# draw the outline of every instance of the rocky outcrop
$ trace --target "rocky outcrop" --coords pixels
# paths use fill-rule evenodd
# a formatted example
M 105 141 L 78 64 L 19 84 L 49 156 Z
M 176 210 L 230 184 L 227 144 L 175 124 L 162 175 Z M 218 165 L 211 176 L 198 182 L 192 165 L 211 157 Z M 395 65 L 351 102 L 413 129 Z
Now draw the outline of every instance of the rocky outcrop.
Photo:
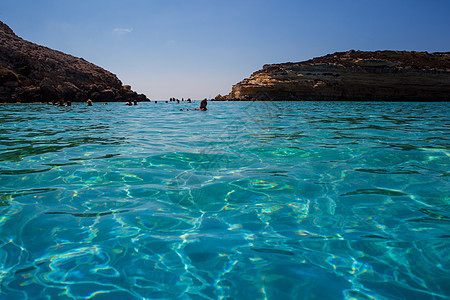
M 61 99 L 73 101 L 85 101 L 89 99 L 96 101 L 148 101 L 147 96 L 133 92 L 129 86 L 123 86 L 120 80 L 113 74 L 85 60 L 26 41 L 19 37 L 5 24 L 0 21 L 0 102 L 38 102 L 57 101 Z
M 350 50 L 352 51 L 336 53 L 303 62 L 266 65 L 246 79 L 233 86 L 232 91 L 226 98 L 230 100 L 307 100 L 360 101 L 450 101 L 450 52 L 440 53 L 397 51 L 385 51 L 367 52 Z

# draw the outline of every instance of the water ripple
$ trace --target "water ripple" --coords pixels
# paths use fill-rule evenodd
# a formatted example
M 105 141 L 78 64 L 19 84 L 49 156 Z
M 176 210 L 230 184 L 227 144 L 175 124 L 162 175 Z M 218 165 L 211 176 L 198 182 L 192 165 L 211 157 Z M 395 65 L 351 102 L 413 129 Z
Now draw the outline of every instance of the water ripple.
M 185 110 L 197 107 L 199 103 L 144 103 L 131 107 L 118 103 L 89 107 L 78 103 L 67 109 L 43 105 L 0 105 L 0 269 L 2 298 L 11 299 L 69 298 L 76 299 L 227 299 L 301 299 L 305 297 L 323 299 L 357 298 L 366 299 L 447 299 L 450 295 L 449 226 L 450 222 L 448 184 L 450 161 L 448 114 L 450 107 L 447 103 L 275 102 L 211 102 L 207 112 Z

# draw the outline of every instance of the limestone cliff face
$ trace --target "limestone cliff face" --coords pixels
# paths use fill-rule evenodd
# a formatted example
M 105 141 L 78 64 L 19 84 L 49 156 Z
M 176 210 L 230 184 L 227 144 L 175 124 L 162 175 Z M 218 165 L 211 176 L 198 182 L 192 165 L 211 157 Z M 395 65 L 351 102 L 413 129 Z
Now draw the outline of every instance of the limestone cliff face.
M 352 51 L 337 53 L 303 62 L 267 65 L 247 78 L 232 87 L 232 91 L 226 98 L 233 100 L 330 100 L 355 101 L 450 101 L 450 52 L 438 53 L 395 51 L 386 51 L 366 52 Z
M 19 37 L 5 24 L 0 21 L 0 102 L 30 102 L 51 101 L 63 99 L 74 101 L 85 101 L 89 99 L 96 101 L 124 101 L 133 100 L 144 101 L 149 99 L 144 95 L 139 95 L 127 86 L 123 86 L 120 80 L 113 74 L 85 60 L 26 41 Z

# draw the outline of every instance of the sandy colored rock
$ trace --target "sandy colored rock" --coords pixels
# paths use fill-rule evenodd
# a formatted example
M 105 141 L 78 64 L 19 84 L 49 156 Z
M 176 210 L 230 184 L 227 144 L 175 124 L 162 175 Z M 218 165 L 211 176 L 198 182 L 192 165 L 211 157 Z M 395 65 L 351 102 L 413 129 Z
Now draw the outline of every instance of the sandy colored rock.
M 450 52 L 436 53 L 400 51 L 386 51 L 366 52 L 352 51 L 337 53 L 303 62 L 266 65 L 260 70 L 233 86 L 232 91 L 226 99 L 239 100 L 271 100 L 275 101 L 292 100 L 375 101 L 450 101 Z

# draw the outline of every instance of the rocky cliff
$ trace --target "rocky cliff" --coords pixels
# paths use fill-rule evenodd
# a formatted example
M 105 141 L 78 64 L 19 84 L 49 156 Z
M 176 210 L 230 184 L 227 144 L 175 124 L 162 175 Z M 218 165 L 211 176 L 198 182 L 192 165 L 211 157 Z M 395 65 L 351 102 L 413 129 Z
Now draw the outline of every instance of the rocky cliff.
M 347 52 L 340 52 L 303 62 L 266 65 L 246 79 L 233 86 L 232 91 L 226 98 L 232 100 L 327 100 L 358 101 L 450 101 L 450 52 L 436 53 L 400 51 L 385 51 L 367 52 L 351 50 Z
M 63 99 L 73 101 L 85 101 L 89 99 L 96 101 L 126 101 L 130 100 L 145 101 L 149 99 L 144 95 L 139 95 L 128 86 L 123 86 L 120 80 L 113 74 L 85 60 L 26 41 L 19 37 L 5 24 L 0 21 L 0 102 L 45 102 Z

